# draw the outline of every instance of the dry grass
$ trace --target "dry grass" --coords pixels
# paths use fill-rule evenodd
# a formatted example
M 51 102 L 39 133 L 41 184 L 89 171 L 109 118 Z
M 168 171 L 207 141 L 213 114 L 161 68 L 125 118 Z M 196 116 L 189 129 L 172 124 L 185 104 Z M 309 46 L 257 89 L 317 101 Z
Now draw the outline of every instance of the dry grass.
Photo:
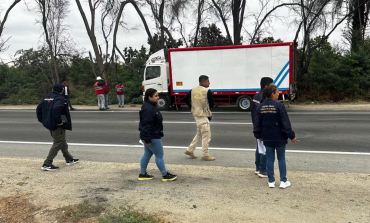
M 29 199 L 28 195 L 15 195 L 17 196 L 12 196 L 8 197 L 0 198 L 0 222 L 3 223 L 12 223 L 29 222 L 33 222 L 34 218 L 34 215 L 37 209 L 36 208 L 29 200 Z

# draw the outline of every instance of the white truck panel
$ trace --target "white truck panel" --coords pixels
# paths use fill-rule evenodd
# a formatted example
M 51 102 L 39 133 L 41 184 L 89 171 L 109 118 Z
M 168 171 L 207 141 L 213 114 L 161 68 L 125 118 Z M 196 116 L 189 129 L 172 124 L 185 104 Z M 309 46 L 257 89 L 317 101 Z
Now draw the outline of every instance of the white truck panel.
M 277 46 L 249 48 L 208 50 L 188 51 L 174 51 L 170 52 L 171 56 L 172 82 L 174 92 L 184 92 L 189 90 L 198 84 L 198 77 L 201 75 L 206 75 L 210 77 L 210 87 L 212 91 L 258 91 L 260 88 L 260 79 L 263 77 L 270 77 L 274 79 L 280 90 L 289 90 L 289 45 L 284 46 Z M 182 82 L 184 86 L 177 86 L 175 82 Z

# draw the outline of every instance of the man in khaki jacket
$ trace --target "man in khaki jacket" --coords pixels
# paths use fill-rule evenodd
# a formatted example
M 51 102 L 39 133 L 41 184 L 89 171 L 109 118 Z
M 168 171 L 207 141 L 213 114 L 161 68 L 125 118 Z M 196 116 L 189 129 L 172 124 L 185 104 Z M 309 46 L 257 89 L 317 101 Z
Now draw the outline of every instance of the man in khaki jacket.
M 194 154 L 194 149 L 195 151 L 198 142 L 202 139 L 202 146 L 203 152 L 202 161 L 215 161 L 215 157 L 209 156 L 208 148 L 211 138 L 210 121 L 212 118 L 212 114 L 210 109 L 214 107 L 214 103 L 212 93 L 208 88 L 210 84 L 209 77 L 205 75 L 201 75 L 199 78 L 199 83 L 200 85 L 190 90 L 188 94 L 184 97 L 183 101 L 188 105 L 195 119 L 197 127 L 197 133 L 195 137 L 191 143 L 189 147 L 185 152 L 185 154 L 190 156 L 193 159 L 197 158 Z M 190 101 L 190 97 L 191 99 L 191 104 Z

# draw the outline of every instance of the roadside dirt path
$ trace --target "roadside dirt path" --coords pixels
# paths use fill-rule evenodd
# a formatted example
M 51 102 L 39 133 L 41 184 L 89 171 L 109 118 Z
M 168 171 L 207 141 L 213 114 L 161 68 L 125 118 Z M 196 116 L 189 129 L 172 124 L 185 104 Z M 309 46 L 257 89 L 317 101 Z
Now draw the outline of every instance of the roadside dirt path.
M 47 210 L 52 210 L 68 205 L 81 203 L 85 199 L 111 208 L 130 205 L 150 213 L 159 214 L 171 222 L 197 222 L 201 223 L 210 222 L 214 223 L 225 222 L 280 222 L 284 223 L 295 222 L 370 222 L 370 174 L 352 174 L 341 173 L 335 174 L 304 172 L 289 172 L 288 162 L 288 177 L 293 186 L 285 190 L 277 188 L 271 189 L 267 187 L 267 179 L 260 179 L 254 173 L 252 169 L 196 166 L 168 165 L 168 169 L 179 176 L 178 180 L 174 182 L 162 182 L 158 171 L 152 162 L 149 166 L 148 172 L 155 175 L 156 179 L 144 182 L 137 181 L 139 164 L 83 162 L 73 166 L 66 166 L 60 159 L 54 163 L 62 168 L 55 172 L 44 172 L 39 169 L 43 160 L 0 158 L 0 200 L 12 195 L 27 196 L 36 209 L 30 208 L 35 222 L 54 222 L 51 216 L 47 216 Z

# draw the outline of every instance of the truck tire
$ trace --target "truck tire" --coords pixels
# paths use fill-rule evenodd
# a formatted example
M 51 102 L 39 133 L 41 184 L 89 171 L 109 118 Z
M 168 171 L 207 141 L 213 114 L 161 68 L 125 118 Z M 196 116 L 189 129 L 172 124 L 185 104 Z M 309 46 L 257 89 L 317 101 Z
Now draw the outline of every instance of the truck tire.
M 157 105 L 157 108 L 160 110 L 167 110 L 169 107 L 169 101 L 166 96 L 164 96 L 160 95 L 159 98 Z
M 237 106 L 240 110 L 245 111 L 249 111 L 251 109 L 251 105 L 252 101 L 251 97 L 250 97 L 246 95 L 242 95 L 244 96 L 240 96 L 237 100 Z

